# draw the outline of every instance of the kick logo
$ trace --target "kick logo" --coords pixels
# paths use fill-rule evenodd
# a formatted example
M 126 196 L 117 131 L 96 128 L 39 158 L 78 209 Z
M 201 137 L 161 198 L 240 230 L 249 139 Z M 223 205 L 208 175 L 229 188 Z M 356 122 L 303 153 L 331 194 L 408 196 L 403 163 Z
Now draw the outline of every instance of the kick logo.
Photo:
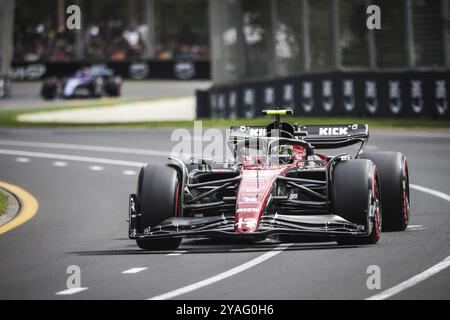
M 216 118 L 218 117 L 217 110 L 217 95 L 215 94 L 210 94 L 210 113 L 212 118 Z
M 327 128 L 319 128 L 319 135 L 325 136 L 332 135 L 336 136 L 337 135 L 348 135 L 348 128 L 346 127 L 331 127 Z
M 295 112 L 294 93 L 294 85 L 292 84 L 285 84 L 283 87 L 283 100 L 285 104 L 286 105 L 287 105 L 289 109 L 291 109 Z
M 413 112 L 417 114 L 421 112 L 423 109 L 423 98 L 422 85 L 422 81 L 420 80 L 412 80 L 411 83 L 411 103 Z
M 236 91 L 231 91 L 229 94 L 228 98 L 229 112 L 229 118 L 231 118 L 233 119 L 237 117 L 237 95 Z
M 220 94 L 218 95 L 217 108 L 219 117 L 224 118 L 226 114 L 226 107 L 225 98 L 225 94 Z
M 303 108 L 306 113 L 308 113 L 312 111 L 314 102 L 313 99 L 313 83 L 311 82 L 304 82 L 302 85 L 302 100 Z
M 250 127 L 248 128 L 244 126 L 241 126 L 240 129 L 241 132 L 248 132 L 248 135 L 256 137 L 261 136 L 266 136 L 267 132 L 268 131 L 264 128 L 252 128 Z
M 365 81 L 365 96 L 366 102 L 365 100 L 365 105 L 368 111 L 372 114 L 376 112 L 378 108 L 377 91 L 376 85 L 375 81 Z
M 254 118 L 255 114 L 255 93 L 254 89 L 245 89 L 244 92 L 243 102 L 244 104 L 244 114 L 245 118 L 249 119 L 250 118 Z
M 294 98 L 294 86 L 291 84 L 285 84 L 283 88 L 283 99 L 284 101 L 289 103 L 293 102 Z
M 401 96 L 400 82 L 396 80 L 397 81 L 390 81 L 388 82 L 389 90 L 389 105 L 390 109 L 393 114 L 398 114 L 400 111 L 402 107 Z
M 436 108 L 439 114 L 442 115 L 447 112 L 448 106 L 447 96 L 446 87 L 446 81 L 444 80 L 437 80 L 435 83 L 435 90 Z
M 343 83 L 343 102 L 345 111 L 350 112 L 354 109 L 355 104 L 354 89 L 354 85 L 353 80 L 344 80 Z
M 333 108 L 333 96 L 332 81 L 328 80 L 322 82 L 322 105 L 324 109 L 326 112 L 330 112 Z
M 268 105 L 273 105 L 275 101 L 275 92 L 273 87 L 266 87 L 264 91 L 264 103 Z

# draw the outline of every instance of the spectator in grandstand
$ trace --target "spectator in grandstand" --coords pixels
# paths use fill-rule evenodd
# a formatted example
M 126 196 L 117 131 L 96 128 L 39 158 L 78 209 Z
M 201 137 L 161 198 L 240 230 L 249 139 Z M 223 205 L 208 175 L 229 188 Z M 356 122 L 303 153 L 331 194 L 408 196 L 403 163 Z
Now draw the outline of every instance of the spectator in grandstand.
M 126 59 L 128 48 L 129 46 L 127 40 L 124 38 L 123 33 L 119 33 L 114 36 L 114 37 L 108 49 L 108 54 L 110 59 L 116 61 L 122 61 Z
M 139 32 L 133 29 L 129 29 L 131 30 L 125 30 L 122 35 L 126 40 L 128 44 L 127 57 L 127 58 L 132 59 L 141 58 L 142 56 L 143 50 Z
M 98 59 L 104 59 L 105 57 L 105 42 L 101 36 L 100 33 L 100 29 L 99 27 L 94 25 L 90 27 L 86 37 L 85 44 L 85 53 L 87 58 Z

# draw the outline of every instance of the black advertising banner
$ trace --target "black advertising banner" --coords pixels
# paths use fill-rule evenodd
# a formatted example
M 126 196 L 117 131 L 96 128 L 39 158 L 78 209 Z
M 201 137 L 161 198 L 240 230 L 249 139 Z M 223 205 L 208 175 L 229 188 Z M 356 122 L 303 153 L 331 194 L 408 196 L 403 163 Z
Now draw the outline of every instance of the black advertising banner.
M 210 63 L 207 61 L 177 61 L 171 60 L 167 61 L 149 60 L 137 61 L 131 62 L 127 61 L 116 62 L 98 63 L 90 61 L 64 62 L 51 62 L 45 63 L 35 62 L 31 63 L 19 62 L 12 62 L 11 77 L 14 80 L 38 80 L 53 76 L 60 77 L 72 76 L 78 69 L 84 66 L 104 65 L 114 70 L 114 73 L 128 79 L 142 80 L 147 79 L 153 79 L 206 80 L 210 79 Z
M 207 91 L 208 97 L 198 101 L 197 106 L 200 114 L 218 118 L 235 117 L 252 118 L 261 114 L 261 110 L 269 107 L 292 108 L 296 116 L 339 116 L 392 117 L 420 117 L 449 118 L 448 102 L 450 91 L 450 72 L 426 72 L 338 72 L 318 74 L 307 74 L 293 77 L 254 82 L 247 82 L 231 86 L 213 86 Z

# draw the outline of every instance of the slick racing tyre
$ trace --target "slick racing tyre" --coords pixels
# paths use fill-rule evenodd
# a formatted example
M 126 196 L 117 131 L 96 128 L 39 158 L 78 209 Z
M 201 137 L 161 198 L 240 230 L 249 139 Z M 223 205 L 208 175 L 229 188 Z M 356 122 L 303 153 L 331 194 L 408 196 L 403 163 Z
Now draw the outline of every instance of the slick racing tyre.
M 366 231 L 368 229 L 368 234 L 364 236 L 341 235 L 336 237 L 338 244 L 347 244 L 351 245 L 360 244 L 373 244 L 377 243 L 381 235 L 381 223 L 382 213 L 380 201 L 380 191 L 376 168 L 371 160 L 354 159 L 340 162 L 336 164 L 332 172 L 332 196 L 334 213 L 351 222 L 360 225 L 364 225 Z
M 121 77 L 117 76 L 115 77 L 110 77 L 106 79 L 104 86 L 104 90 L 107 96 L 113 97 L 117 97 L 120 96 L 121 88 L 121 84 L 122 82 Z
M 98 98 L 102 97 L 103 93 L 103 84 L 104 82 L 102 77 L 98 77 L 94 79 L 93 79 L 91 84 L 89 86 L 90 96 L 93 97 Z
M 44 99 L 49 100 L 55 99 L 55 98 L 57 94 L 58 84 L 58 80 L 55 78 L 51 78 L 44 81 L 41 90 L 41 95 Z
M 383 213 L 383 231 L 402 231 L 406 229 L 409 223 L 410 211 L 409 179 L 408 168 L 406 159 L 400 152 L 379 151 L 381 152 L 365 152 L 359 157 L 362 159 L 369 159 L 374 162 L 377 167 L 378 174 L 380 179 L 382 207 Z
M 138 181 L 137 194 L 137 208 L 139 215 L 138 228 L 141 233 L 148 227 L 156 226 L 166 219 L 174 216 L 178 209 L 178 196 L 179 188 L 177 171 L 173 168 L 166 165 L 157 165 L 149 166 L 147 165 L 141 169 Z M 146 250 L 172 250 L 177 249 L 181 242 L 181 238 L 169 238 L 159 239 L 137 239 L 136 242 L 139 247 Z

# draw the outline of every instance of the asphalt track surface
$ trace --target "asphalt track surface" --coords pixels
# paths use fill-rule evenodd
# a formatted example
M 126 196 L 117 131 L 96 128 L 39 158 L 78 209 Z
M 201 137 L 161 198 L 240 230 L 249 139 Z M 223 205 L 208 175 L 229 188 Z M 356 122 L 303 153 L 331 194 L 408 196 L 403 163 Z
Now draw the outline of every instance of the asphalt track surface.
M 450 256 L 450 203 L 445 195 L 450 194 L 450 185 L 448 160 L 450 156 L 450 134 L 403 131 L 373 130 L 369 145 L 378 150 L 397 150 L 405 154 L 409 162 L 411 183 L 442 192 L 439 196 L 415 189 L 411 189 L 412 213 L 410 223 L 413 227 L 404 232 L 383 233 L 381 241 L 377 245 L 363 246 L 338 246 L 335 242 L 281 244 L 267 241 L 255 245 L 221 242 L 205 239 L 185 239 L 177 252 L 146 252 L 136 247 L 135 242 L 127 238 L 127 218 L 128 194 L 134 191 L 139 168 L 135 162 L 161 163 L 165 161 L 164 151 L 171 151 L 170 129 L 133 129 L 125 130 L 103 129 L 0 129 L 0 180 L 19 186 L 33 195 L 39 201 L 39 210 L 32 219 L 0 236 L 0 299 L 137 299 L 160 298 L 185 299 L 366 299 L 393 287 L 399 289 L 381 298 L 398 299 L 450 299 L 450 270 L 448 262 L 437 266 L 439 272 L 399 286 L 403 282 L 431 268 Z M 67 267 L 75 264 L 81 269 L 81 287 L 88 289 L 66 291 Z M 372 265 L 380 266 L 381 274 L 381 289 L 368 290 L 366 283 L 368 277 L 367 268 Z M 79 147 L 79 145 L 100 146 L 104 148 Z M 128 148 L 141 150 L 122 150 L 116 148 Z M 104 161 L 98 158 L 123 161 Z M 62 291 L 67 295 L 56 295 Z
M 187 81 L 173 80 L 157 80 L 147 81 L 125 80 L 122 87 L 121 98 L 126 99 L 147 99 L 170 98 L 189 96 L 194 96 L 197 89 L 208 89 L 211 85 L 211 81 L 201 81 L 191 80 Z M 39 95 L 42 84 L 42 81 L 15 81 L 12 85 L 12 93 L 10 99 L 4 99 L 0 100 L 0 111 L 28 109 L 57 108 L 65 104 L 71 104 L 77 101 L 82 100 L 86 101 L 86 99 L 72 99 L 66 100 L 59 98 L 50 101 L 42 99 Z

